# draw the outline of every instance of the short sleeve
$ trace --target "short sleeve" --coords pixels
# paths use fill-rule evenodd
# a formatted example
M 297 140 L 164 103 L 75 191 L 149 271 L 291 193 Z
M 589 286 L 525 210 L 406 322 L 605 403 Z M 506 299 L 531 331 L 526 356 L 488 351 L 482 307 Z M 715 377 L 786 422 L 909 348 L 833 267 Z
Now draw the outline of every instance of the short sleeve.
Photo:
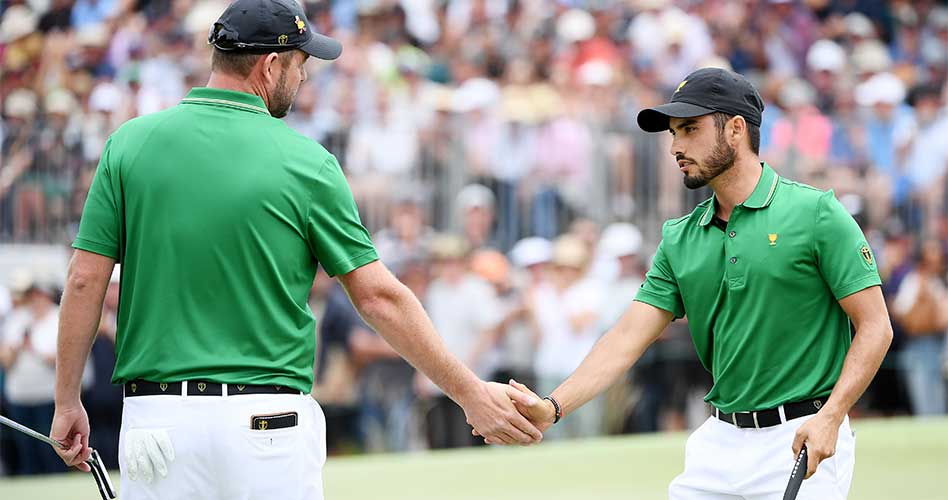
M 310 247 L 316 258 L 330 276 L 342 275 L 378 259 L 377 253 L 372 243 L 368 232 L 361 222 L 357 208 L 348 184 L 335 157 L 330 156 L 321 170 L 312 192 L 307 221 L 307 235 Z
M 120 255 L 121 207 L 121 187 L 119 179 L 114 169 L 118 167 L 111 164 L 113 141 L 111 136 L 106 143 L 99 161 L 82 213 L 78 234 L 72 246 L 75 248 L 95 253 L 118 260 Z
M 655 307 L 671 312 L 676 319 L 684 316 L 685 312 L 678 284 L 664 250 L 664 240 L 659 245 L 645 280 L 641 286 L 634 300 L 649 304 Z
M 863 233 L 856 222 L 835 197 L 832 190 L 822 195 L 818 203 L 816 221 L 814 227 L 815 254 L 818 267 L 824 280 L 838 300 L 871 286 L 882 285 L 873 252 L 869 246 Z

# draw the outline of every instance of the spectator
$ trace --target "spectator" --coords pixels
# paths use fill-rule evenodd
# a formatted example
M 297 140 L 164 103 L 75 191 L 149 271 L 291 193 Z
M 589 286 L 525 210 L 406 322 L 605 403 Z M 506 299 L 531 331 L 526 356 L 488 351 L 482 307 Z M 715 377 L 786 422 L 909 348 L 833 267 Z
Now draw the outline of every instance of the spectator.
M 431 250 L 435 265 L 434 278 L 427 290 L 424 302 L 427 312 L 451 353 L 465 361 L 471 369 L 482 378 L 490 375 L 493 368 L 475 349 L 482 337 L 495 327 L 501 319 L 496 297 L 490 284 L 468 271 L 467 262 L 469 245 L 460 237 L 451 235 L 439 235 L 432 241 Z M 463 411 L 428 380 L 419 375 L 418 387 L 420 395 L 431 399 L 431 408 L 427 416 L 429 443 L 430 448 L 450 448 L 473 445 L 482 441 L 472 436 Z
M 523 291 L 514 286 L 509 261 L 500 253 L 494 250 L 481 250 L 474 253 L 471 258 L 471 270 L 493 286 L 497 297 L 498 316 L 501 320 L 482 337 L 475 349 L 473 359 L 487 358 L 494 369 L 490 379 L 506 384 L 511 378 L 521 381 L 535 381 L 533 362 L 539 338 L 539 332 L 531 305 Z
M 50 285 L 30 278 L 23 287 L 13 292 L 24 295 L 22 304 L 12 312 L 10 318 L 5 322 L 0 347 L 0 362 L 5 370 L 4 391 L 9 404 L 9 417 L 26 426 L 44 433 L 51 427 L 54 409 L 55 363 L 59 310 L 54 300 L 57 291 Z M 20 433 L 14 433 L 16 452 L 17 474 L 46 474 L 66 471 L 64 464 L 47 444 Z
M 599 307 L 602 302 L 602 294 L 598 284 L 584 278 L 590 262 L 590 255 L 585 242 L 574 236 L 561 236 L 554 243 L 552 257 L 553 268 L 550 282 L 538 288 L 535 293 L 533 309 L 541 334 L 536 360 L 537 386 L 540 393 L 548 394 L 579 365 L 601 334 L 600 326 Z M 549 439 L 590 437 L 599 433 L 601 428 L 601 401 L 594 400 L 556 426 L 550 428 L 545 435 Z
M 946 331 L 948 327 L 948 289 L 946 283 L 945 248 L 936 240 L 927 240 L 921 246 L 916 267 L 903 279 L 893 302 L 893 316 L 907 336 L 902 349 L 900 360 L 909 392 L 913 413 L 917 415 L 944 415 L 948 409 L 948 395 L 942 370 Z
M 479 184 L 471 184 L 461 189 L 456 198 L 457 209 L 461 220 L 461 227 L 465 245 L 470 249 L 491 248 L 498 248 L 499 246 L 493 236 L 495 205 L 495 195 L 486 187 Z

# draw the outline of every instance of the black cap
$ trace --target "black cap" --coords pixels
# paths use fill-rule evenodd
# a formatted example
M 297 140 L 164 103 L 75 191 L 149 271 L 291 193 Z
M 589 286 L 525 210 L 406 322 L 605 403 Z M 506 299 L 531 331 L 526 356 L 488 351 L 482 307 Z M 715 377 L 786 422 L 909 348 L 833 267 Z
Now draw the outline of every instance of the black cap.
M 637 117 L 638 126 L 648 132 L 659 132 L 669 130 L 669 118 L 690 118 L 717 112 L 742 116 L 748 123 L 760 127 L 764 103 L 753 85 L 741 75 L 727 70 L 716 68 L 703 68 L 691 73 L 681 82 L 673 95 L 670 103 L 640 111 Z
M 288 50 L 299 49 L 316 58 L 330 60 L 338 58 L 342 50 L 341 44 L 336 40 L 315 32 L 308 21 L 302 7 L 294 0 L 236 0 L 224 12 L 212 27 L 209 34 L 208 43 L 223 51 L 258 53 L 280 52 Z

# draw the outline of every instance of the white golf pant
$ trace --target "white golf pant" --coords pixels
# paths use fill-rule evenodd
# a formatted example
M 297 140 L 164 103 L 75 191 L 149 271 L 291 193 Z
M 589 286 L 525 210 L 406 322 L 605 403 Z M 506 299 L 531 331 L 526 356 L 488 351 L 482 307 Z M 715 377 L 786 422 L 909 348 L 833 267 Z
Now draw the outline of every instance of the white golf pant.
M 142 396 L 125 398 L 120 439 L 120 460 L 121 480 L 119 491 L 121 500 L 323 500 L 322 471 L 326 458 L 325 418 L 319 404 L 307 394 L 254 394 L 233 396 Z M 150 483 L 129 480 L 125 460 L 125 435 L 132 429 L 166 429 L 174 449 L 175 459 L 169 464 L 167 477 L 156 476 Z M 251 416 L 282 414 L 295 411 L 298 415 L 298 425 L 286 428 L 262 430 L 251 429 Z
M 792 445 L 797 429 L 813 415 L 794 419 L 775 426 L 759 429 L 741 429 L 712 416 L 688 438 L 686 446 L 684 472 L 675 478 L 669 486 L 669 500 L 782 500 L 795 460 L 792 450 Z M 797 500 L 842 500 L 847 498 L 852 478 L 855 459 L 855 437 L 847 416 L 839 429 L 835 455 L 823 461 L 813 476 L 803 481 Z

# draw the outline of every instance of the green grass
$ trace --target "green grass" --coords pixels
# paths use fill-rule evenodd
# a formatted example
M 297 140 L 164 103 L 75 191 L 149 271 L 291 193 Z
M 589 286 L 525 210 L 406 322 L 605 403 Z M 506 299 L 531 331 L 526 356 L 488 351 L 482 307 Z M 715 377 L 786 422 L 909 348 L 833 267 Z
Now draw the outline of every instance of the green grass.
M 666 498 L 666 485 L 682 468 L 685 433 L 616 437 L 564 443 L 549 443 L 529 448 L 493 448 L 399 455 L 378 455 L 330 458 L 324 473 L 327 500 L 405 499 L 414 500 L 570 500 L 581 499 L 614 500 Z M 850 498 L 861 500 L 889 500 L 894 499 L 933 500 L 945 498 L 948 472 L 948 418 L 924 420 L 897 419 L 854 421 L 857 438 L 856 470 Z M 74 472 L 63 476 L 0 480 L 0 498 L 36 500 L 96 500 L 98 496 L 91 478 Z

